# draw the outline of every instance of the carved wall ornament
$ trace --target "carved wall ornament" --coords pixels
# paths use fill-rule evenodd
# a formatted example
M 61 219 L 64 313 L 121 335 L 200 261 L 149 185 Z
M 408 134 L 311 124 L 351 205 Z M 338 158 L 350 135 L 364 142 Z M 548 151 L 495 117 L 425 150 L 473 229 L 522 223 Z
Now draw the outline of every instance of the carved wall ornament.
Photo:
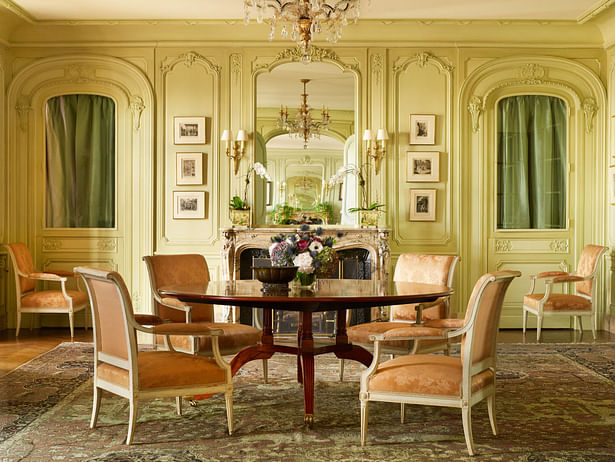
M 81 84 L 90 82 L 95 80 L 96 75 L 96 71 L 94 67 L 87 65 L 78 64 L 74 65 L 70 65 L 66 70 L 65 74 L 70 82 Z
M 521 80 L 528 84 L 540 84 L 546 75 L 546 71 L 545 67 L 539 64 L 529 63 L 522 66 L 520 70 L 520 74 Z
M 399 59 L 397 63 L 393 67 L 393 72 L 396 73 L 405 70 L 409 64 L 415 62 L 419 67 L 423 68 L 429 63 L 434 64 L 441 72 L 444 71 L 450 74 L 454 70 L 454 66 L 438 58 L 427 52 L 417 53 L 413 58 L 403 58 Z
M 467 108 L 470 113 L 471 117 L 472 125 L 472 129 L 474 133 L 477 133 L 479 129 L 479 123 L 480 117 L 484 109 L 485 105 L 483 101 L 480 97 L 476 95 L 471 98 Z
M 593 97 L 588 97 L 583 100 L 582 107 L 585 114 L 585 123 L 586 133 L 591 133 L 593 129 L 594 121 L 595 116 L 598 109 L 598 105 Z
M 372 73 L 374 80 L 375 84 L 379 85 L 382 81 L 384 65 L 384 57 L 380 54 L 374 54 L 371 58 Z
M 311 62 L 333 61 L 345 69 L 350 70 L 359 71 L 359 64 L 348 64 L 343 62 L 337 54 L 333 50 L 314 46 L 309 47 L 309 53 Z M 257 71 L 265 69 L 269 69 L 274 65 L 284 61 L 297 62 L 301 62 L 304 54 L 302 49 L 298 47 L 283 50 L 275 56 L 272 61 L 266 63 L 256 64 L 253 65 L 253 71 Z
M 31 99 L 29 95 L 21 95 L 18 99 L 15 108 L 18 116 L 20 129 L 25 132 L 27 128 L 28 124 L 29 114 L 32 110 Z
M 166 58 L 161 64 L 161 71 L 165 74 L 173 69 L 177 64 L 181 63 L 188 67 L 192 67 L 195 63 L 199 63 L 204 65 L 216 73 L 219 74 L 221 70 L 221 66 L 217 65 L 207 58 L 203 56 L 198 53 L 192 51 L 181 55 L 175 59 Z M 166 62 L 169 60 L 170 59 L 170 62 Z
M 142 98 L 138 96 L 132 95 L 130 98 L 130 102 L 129 107 L 132 113 L 133 121 L 133 128 L 136 132 L 140 129 L 141 123 L 141 119 L 142 113 L 145 108 L 144 102 Z
M 44 251 L 53 251 L 60 250 L 62 247 L 62 241 L 58 239 L 56 239 L 44 238 L 42 242 L 42 247 Z
M 97 243 L 98 250 L 103 251 L 116 251 L 117 249 L 117 243 L 116 239 L 108 238 L 110 239 L 99 239 Z
M 231 71 L 232 78 L 234 82 L 238 82 L 241 76 L 242 68 L 242 55 L 238 53 L 234 53 L 230 55 Z
M 568 253 L 569 249 L 569 244 L 568 240 L 564 239 L 560 239 L 562 240 L 554 240 L 550 242 L 549 246 L 551 250 L 555 253 Z
M 509 240 L 497 240 L 495 244 L 495 249 L 496 253 L 502 253 L 511 252 L 513 247 L 511 241 Z

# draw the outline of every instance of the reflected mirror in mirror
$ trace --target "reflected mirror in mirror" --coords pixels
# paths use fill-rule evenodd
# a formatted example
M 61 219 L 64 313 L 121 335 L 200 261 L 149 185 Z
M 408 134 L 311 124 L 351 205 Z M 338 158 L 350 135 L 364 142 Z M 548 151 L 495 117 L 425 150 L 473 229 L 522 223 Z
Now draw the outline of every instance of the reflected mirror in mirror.
M 273 182 L 271 206 L 259 200 L 259 194 L 255 188 L 255 224 L 295 224 L 303 222 L 338 224 L 354 224 L 357 217 L 344 211 L 354 206 L 356 185 L 351 181 L 330 190 L 326 182 L 343 164 L 357 164 L 357 149 L 355 138 L 357 121 L 355 115 L 356 88 L 355 75 L 332 63 L 314 62 L 307 65 L 300 63 L 284 63 L 256 77 L 256 116 L 257 142 L 255 148 L 255 161 L 260 161 L 266 166 Z M 313 122 L 321 122 L 323 109 L 327 111 L 329 118 L 328 130 L 311 130 L 306 143 L 302 134 L 291 134 L 281 121 L 281 111 L 287 112 L 289 121 L 297 121 L 298 110 L 304 100 L 311 111 L 310 115 Z

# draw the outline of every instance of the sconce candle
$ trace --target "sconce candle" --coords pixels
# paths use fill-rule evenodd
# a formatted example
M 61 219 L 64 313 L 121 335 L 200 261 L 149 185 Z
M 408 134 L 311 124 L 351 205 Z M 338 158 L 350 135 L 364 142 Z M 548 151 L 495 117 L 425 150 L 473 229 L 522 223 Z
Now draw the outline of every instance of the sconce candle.
M 234 174 L 238 174 L 239 164 L 241 159 L 245 153 L 245 144 L 247 140 L 246 130 L 240 129 L 237 134 L 237 138 L 233 141 L 232 133 L 231 130 L 224 130 L 221 137 L 221 141 L 226 141 L 226 155 L 233 160 Z
M 388 134 L 387 129 L 381 128 L 377 130 L 375 146 L 372 130 L 366 129 L 364 132 L 363 139 L 366 145 L 366 154 L 374 160 L 375 175 L 379 174 L 380 162 L 386 153 L 386 140 L 388 140 Z

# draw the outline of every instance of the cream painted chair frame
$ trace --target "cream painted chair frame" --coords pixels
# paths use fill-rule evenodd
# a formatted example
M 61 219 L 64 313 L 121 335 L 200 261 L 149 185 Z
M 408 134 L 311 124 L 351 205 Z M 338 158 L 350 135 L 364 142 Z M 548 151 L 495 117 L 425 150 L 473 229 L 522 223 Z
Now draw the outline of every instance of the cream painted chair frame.
M 139 385 L 137 331 L 158 335 L 189 335 L 182 329 L 192 329 L 189 325 L 182 323 L 168 323 L 147 327 L 138 324 L 134 318 L 130 296 L 122 279 L 117 273 L 83 267 L 78 267 L 73 270 L 82 276 L 86 284 L 92 307 L 95 352 L 94 363 L 94 394 L 90 428 L 95 428 L 101 403 L 102 391 L 105 390 L 129 400 L 130 406 L 128 431 L 125 443 L 131 445 L 137 417 L 137 400 L 168 397 L 176 397 L 176 410 L 178 415 L 182 415 L 182 397 L 203 394 L 225 393 L 227 422 L 229 436 L 234 431 L 232 402 L 233 384 L 230 364 L 224 361 L 220 353 L 217 337 L 222 333 L 222 329 L 204 329 L 200 331 L 192 330 L 188 334 L 212 336 L 213 357 L 217 365 L 224 371 L 225 381 L 221 383 L 140 389 Z M 93 280 L 112 282 L 119 295 L 125 326 L 126 343 L 129 347 L 129 360 L 100 351 L 100 335 L 95 292 L 90 285 Z M 106 363 L 129 372 L 129 387 L 125 387 L 98 377 L 98 363 Z
M 538 309 L 523 304 L 523 333 L 526 334 L 527 320 L 528 313 L 531 313 L 537 317 L 537 342 L 541 339 L 542 321 L 544 317 L 558 316 L 565 316 L 574 317 L 578 324 L 579 329 L 582 335 L 583 330 L 581 316 L 590 316 L 591 327 L 593 339 L 596 340 L 596 315 L 595 317 L 596 306 L 595 302 L 596 296 L 596 285 L 594 280 L 598 270 L 600 260 L 608 249 L 607 247 L 602 247 L 596 257 L 594 266 L 592 272 L 586 276 L 580 276 L 575 272 L 547 272 L 530 276 L 530 290 L 528 295 L 533 294 L 535 289 L 536 281 L 540 279 L 545 279 L 545 290 L 544 297 L 538 301 Z M 544 306 L 552 292 L 554 284 L 563 284 L 583 282 L 584 281 L 592 281 L 591 288 L 591 295 L 587 295 L 582 293 L 576 293 L 576 295 L 589 301 L 591 310 L 544 310 Z
M 450 342 L 446 339 L 441 339 L 442 341 L 429 344 L 425 344 L 421 345 L 421 340 L 429 340 L 429 338 L 422 336 L 416 336 L 408 340 L 408 347 L 401 347 L 389 345 L 381 345 L 382 354 L 388 354 L 392 356 L 410 354 L 421 354 L 442 351 L 448 356 L 450 349 Z M 413 326 L 418 326 L 423 324 L 421 317 L 422 310 L 445 303 L 445 318 L 450 317 L 450 297 L 442 297 L 432 302 L 419 304 L 414 308 L 417 312 L 417 317 L 415 321 L 398 319 L 391 315 L 389 322 L 395 322 L 406 323 Z M 460 260 L 460 256 L 453 256 L 446 283 L 447 287 L 452 287 L 456 266 Z M 339 380 L 343 382 L 344 368 L 344 359 L 339 359 Z M 352 342 L 370 351 L 374 351 L 374 343 L 362 343 Z M 347 325 L 349 325 L 352 311 L 348 309 L 347 316 Z
M 74 314 L 85 309 L 88 305 L 87 299 L 82 303 L 74 303 L 73 297 L 70 296 L 66 288 L 66 283 L 69 277 L 75 277 L 75 274 L 65 271 L 60 271 L 48 270 L 44 272 L 35 272 L 28 274 L 22 272 L 12 247 L 14 245 L 19 245 L 23 246 L 29 251 L 25 245 L 20 243 L 4 245 L 10 256 L 14 270 L 16 293 L 16 337 L 18 337 L 21 327 L 21 323 L 22 313 L 41 314 L 68 314 L 71 340 L 74 338 Z M 22 304 L 22 299 L 27 296 L 41 291 L 35 289 L 23 291 L 20 277 L 34 281 L 52 282 L 61 284 L 61 292 L 67 306 L 29 306 Z M 84 328 L 87 330 L 88 321 L 87 318 L 87 310 L 85 310 Z M 34 318 L 32 315 L 31 326 L 34 324 Z
M 472 312 L 464 326 L 458 329 L 440 329 L 432 328 L 434 335 L 422 339 L 449 339 L 462 336 L 463 350 L 461 389 L 459 395 L 432 395 L 409 393 L 370 391 L 369 386 L 370 378 L 375 375 L 381 362 L 382 348 L 381 342 L 392 339 L 399 340 L 404 339 L 403 332 L 414 328 L 401 328 L 378 335 L 374 336 L 374 358 L 372 363 L 362 374 L 360 384 L 361 422 L 361 445 L 366 445 L 368 417 L 368 401 L 394 402 L 401 404 L 401 422 L 404 423 L 405 409 L 405 404 L 414 404 L 434 406 L 453 407 L 461 409 L 465 440 L 470 455 L 475 455 L 471 424 L 471 408 L 482 400 L 487 399 L 489 417 L 493 434 L 498 434 L 495 412 L 496 366 L 497 329 L 501 312 L 501 302 L 494 321 L 496 328 L 491 332 L 492 338 L 492 350 L 490 356 L 474 364 L 472 360 L 474 341 L 476 333 L 474 329 L 481 301 L 487 287 L 494 283 L 504 283 L 508 286 L 512 279 L 521 275 L 519 271 L 503 271 L 485 275 L 474 301 L 468 308 Z M 488 369 L 493 372 L 493 383 L 482 388 L 476 392 L 472 393 L 472 377 Z M 408 336 L 407 340 L 414 340 L 414 336 Z

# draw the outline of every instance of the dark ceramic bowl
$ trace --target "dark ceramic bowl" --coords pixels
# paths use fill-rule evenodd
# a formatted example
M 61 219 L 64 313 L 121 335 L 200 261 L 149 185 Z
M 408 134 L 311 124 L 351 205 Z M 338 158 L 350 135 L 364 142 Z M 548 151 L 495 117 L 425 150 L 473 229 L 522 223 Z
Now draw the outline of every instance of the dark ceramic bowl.
M 252 267 L 256 279 L 266 284 L 287 284 L 295 278 L 298 268 L 297 266 L 268 266 L 264 267 Z

